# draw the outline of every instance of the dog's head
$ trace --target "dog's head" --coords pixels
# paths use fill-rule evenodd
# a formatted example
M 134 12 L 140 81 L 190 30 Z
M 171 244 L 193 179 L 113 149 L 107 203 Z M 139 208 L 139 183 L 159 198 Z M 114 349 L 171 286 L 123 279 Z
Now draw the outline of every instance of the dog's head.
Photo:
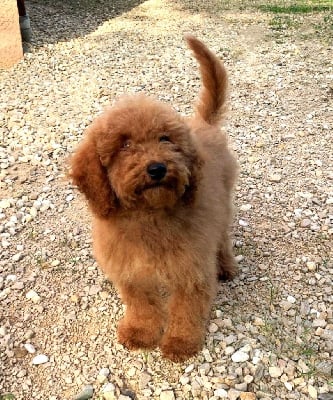
M 136 96 L 120 100 L 115 106 L 107 110 L 90 125 L 86 137 L 71 160 L 71 170 L 70 175 L 73 181 L 85 195 L 94 213 L 101 217 L 106 217 L 119 210 L 158 209 L 172 208 L 180 202 L 187 204 L 193 203 L 198 182 L 200 169 L 203 162 L 189 128 L 184 119 L 168 106 L 143 96 Z

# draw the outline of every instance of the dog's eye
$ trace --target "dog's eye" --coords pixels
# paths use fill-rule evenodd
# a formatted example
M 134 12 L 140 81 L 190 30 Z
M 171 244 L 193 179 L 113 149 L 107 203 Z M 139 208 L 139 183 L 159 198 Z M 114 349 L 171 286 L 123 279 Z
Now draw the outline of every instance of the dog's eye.
M 162 135 L 159 139 L 160 142 L 171 142 L 170 137 L 166 135 Z
M 131 147 L 131 141 L 129 140 L 125 140 L 122 144 L 122 149 L 127 149 Z

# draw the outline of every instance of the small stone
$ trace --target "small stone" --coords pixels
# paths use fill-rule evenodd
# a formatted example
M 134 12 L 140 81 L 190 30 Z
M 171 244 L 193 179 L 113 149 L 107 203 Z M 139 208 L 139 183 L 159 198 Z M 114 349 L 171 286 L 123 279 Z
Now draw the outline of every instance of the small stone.
M 256 400 L 256 396 L 255 393 L 249 392 L 243 392 L 241 393 L 240 394 L 240 400 Z
M 24 348 L 29 352 L 27 353 L 34 354 L 36 352 L 35 347 L 30 343 L 26 343 L 25 345 L 24 343 Z
M 35 303 L 36 303 L 40 300 L 40 296 L 33 290 L 29 290 L 26 294 L 26 298 L 33 301 Z
M 139 385 L 140 389 L 142 389 L 146 388 L 151 380 L 151 376 L 150 374 L 146 372 L 142 372 L 140 375 L 139 381 Z
M 273 378 L 277 378 L 281 376 L 282 375 L 282 371 L 279 367 L 273 366 L 271 367 L 269 367 L 269 375 Z
M 101 391 L 102 397 L 105 400 L 116 400 L 116 388 L 112 383 L 108 383 L 103 386 Z
M 109 368 L 103 368 L 99 371 L 99 375 L 102 375 L 108 377 L 110 375 L 110 371 Z
M 203 348 L 202 353 L 204 356 L 205 360 L 209 363 L 213 361 L 213 358 L 212 358 L 208 349 L 204 349 Z
M 45 354 L 42 354 L 35 356 L 32 361 L 33 366 L 34 365 L 38 365 L 43 364 L 48 362 L 49 360 L 48 356 L 44 355 Z
M 29 330 L 25 333 L 24 338 L 26 339 L 30 339 L 34 337 L 35 336 L 35 332 L 31 330 Z
M 319 362 L 316 366 L 316 371 L 324 375 L 331 376 L 332 376 L 332 372 L 333 366 L 331 362 L 327 361 L 321 361 L 323 362 Z
M 173 391 L 171 390 L 165 390 L 167 391 L 162 391 L 160 395 L 160 400 L 175 400 L 175 396 Z
M 114 391 L 110 391 L 106 392 L 103 392 L 102 395 L 102 399 L 105 400 L 116 400 L 116 395 Z
M 308 385 L 308 390 L 309 396 L 313 399 L 317 399 L 317 392 L 316 388 L 311 385 Z
M 333 400 L 333 392 L 330 392 L 326 393 L 320 393 L 318 396 L 318 400 Z
M 277 183 L 281 181 L 282 177 L 282 175 L 280 174 L 276 174 L 278 173 L 270 175 L 268 179 L 269 179 L 270 183 L 271 182 Z
M 221 388 L 214 390 L 214 396 L 216 396 L 218 398 L 228 398 L 228 392 L 225 390 Z
M 4 337 L 7 333 L 7 330 L 5 326 L 0 326 L 0 337 Z
M 96 378 L 99 383 L 102 384 L 106 382 L 108 378 L 106 377 L 108 376 L 102 375 L 98 375 L 97 378 Z
M 89 289 L 89 295 L 92 296 L 96 295 L 97 294 L 101 291 L 101 287 L 98 285 L 92 285 Z
M 38 212 L 36 208 L 35 207 L 31 207 L 30 212 L 30 216 L 32 217 L 36 217 Z
M 100 293 L 99 291 L 99 295 L 102 300 L 106 300 L 110 295 L 110 293 L 105 291 L 101 291 Z
M 293 385 L 289 382 L 284 382 L 284 385 L 288 391 L 292 391 L 293 389 Z
M 323 328 L 324 328 L 327 324 L 326 320 L 322 319 L 316 319 L 312 322 L 312 326 L 316 328 L 318 327 Z
M 12 203 L 11 202 L 9 199 L 4 199 L 0 201 L 0 209 L 5 209 L 10 208 Z
M 306 263 L 306 265 L 309 271 L 315 271 L 316 269 L 316 264 L 317 263 L 313 262 L 310 261 Z
M 212 323 L 210 324 L 208 329 L 210 333 L 215 333 L 217 332 L 219 328 L 218 327 L 215 323 Z
M 244 382 L 248 384 L 252 382 L 253 382 L 254 377 L 250 375 L 246 375 L 245 377 L 244 375 Z
M 70 301 L 74 303 L 74 304 L 78 304 L 80 299 L 77 295 L 73 294 L 75 295 L 71 295 L 70 297 Z
M 15 262 L 22 260 L 24 256 L 23 255 L 22 253 L 18 253 L 12 256 L 12 260 Z
M 312 223 L 313 222 L 309 219 L 303 219 L 300 224 L 300 225 L 302 228 L 306 228 L 310 226 Z
M 56 266 L 60 265 L 60 261 L 58 260 L 54 260 L 51 262 L 51 266 L 53 267 L 57 267 Z
M 241 392 L 246 392 L 247 390 L 247 384 L 244 382 L 239 383 L 235 384 L 235 389 L 240 391 Z
M 245 204 L 241 206 L 240 209 L 242 211 L 249 211 L 252 207 L 252 205 L 250 204 Z
M 296 302 L 296 298 L 292 296 L 289 295 L 287 298 L 287 301 L 293 304 Z
M 22 282 L 15 282 L 12 287 L 12 289 L 17 290 L 22 290 L 24 287 L 24 283 Z
M 79 393 L 75 398 L 74 396 L 74 400 L 87 400 L 93 397 L 93 394 L 94 390 L 93 386 L 89 385 L 87 385 L 83 390 L 83 391 Z
M 231 387 L 228 391 L 228 399 L 231 400 L 237 400 L 239 397 L 240 393 L 241 392 L 232 388 Z
M 225 354 L 228 355 L 235 353 L 235 348 L 232 346 L 227 346 L 224 350 Z
M 240 254 L 239 256 L 238 254 L 235 258 L 235 259 L 237 263 L 241 262 L 244 258 L 244 256 Z
M 301 358 L 298 362 L 298 366 L 302 373 L 305 374 L 309 373 L 310 369 Z
M 69 376 L 65 376 L 64 379 L 65 383 L 68 384 L 72 384 L 73 382 L 72 378 Z
M 265 323 L 262 318 L 258 317 L 255 317 L 253 321 L 253 325 L 258 326 L 264 326 L 265 324 Z
M 291 303 L 287 301 L 283 300 L 280 302 L 280 306 L 283 310 L 288 311 L 291 307 L 292 309 L 292 303 Z
M 187 373 L 187 374 L 191 372 L 192 372 L 194 368 L 194 364 L 190 364 L 187 368 L 186 366 L 185 373 Z
M 232 361 L 235 362 L 244 362 L 248 360 L 249 358 L 249 354 L 241 351 L 236 351 L 231 357 Z
M 190 382 L 190 378 L 186 376 L 181 376 L 179 380 L 180 382 L 183 386 L 189 383 Z
M 248 226 L 248 222 L 244 220 L 240 219 L 239 221 L 239 225 L 243 227 L 247 227 Z

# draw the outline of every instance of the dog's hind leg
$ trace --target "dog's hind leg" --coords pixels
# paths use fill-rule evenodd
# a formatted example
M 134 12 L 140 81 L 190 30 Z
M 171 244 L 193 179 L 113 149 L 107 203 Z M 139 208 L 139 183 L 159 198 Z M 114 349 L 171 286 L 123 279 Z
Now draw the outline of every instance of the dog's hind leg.
M 232 250 L 232 244 L 227 232 L 224 232 L 221 237 L 221 238 L 217 254 L 217 271 L 218 279 L 224 281 L 228 280 L 232 280 L 237 274 L 238 268 Z

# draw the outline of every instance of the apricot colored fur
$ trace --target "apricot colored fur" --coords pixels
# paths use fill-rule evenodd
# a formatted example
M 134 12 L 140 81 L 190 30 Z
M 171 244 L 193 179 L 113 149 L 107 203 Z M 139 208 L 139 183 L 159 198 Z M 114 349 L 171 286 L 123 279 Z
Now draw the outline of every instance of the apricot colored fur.
M 192 36 L 187 36 L 187 42 L 199 63 L 203 86 L 194 117 L 188 120 L 176 113 L 171 107 L 143 95 L 126 96 L 109 108 L 90 125 L 84 139 L 71 160 L 71 178 L 86 197 L 94 217 L 93 228 L 94 254 L 101 268 L 117 288 L 126 307 L 126 312 L 118 327 L 118 340 L 129 349 L 150 349 L 159 346 L 163 355 L 173 361 L 182 361 L 196 354 L 203 345 L 206 324 L 217 287 L 217 276 L 228 280 L 235 275 L 236 269 L 228 232 L 232 213 L 231 196 L 237 173 L 237 164 L 227 145 L 227 138 L 219 126 L 225 104 L 227 85 L 227 75 L 224 67 L 215 55 L 201 42 Z M 168 168 L 165 177 L 157 182 L 147 173 L 147 167 L 152 163 L 162 163 Z

